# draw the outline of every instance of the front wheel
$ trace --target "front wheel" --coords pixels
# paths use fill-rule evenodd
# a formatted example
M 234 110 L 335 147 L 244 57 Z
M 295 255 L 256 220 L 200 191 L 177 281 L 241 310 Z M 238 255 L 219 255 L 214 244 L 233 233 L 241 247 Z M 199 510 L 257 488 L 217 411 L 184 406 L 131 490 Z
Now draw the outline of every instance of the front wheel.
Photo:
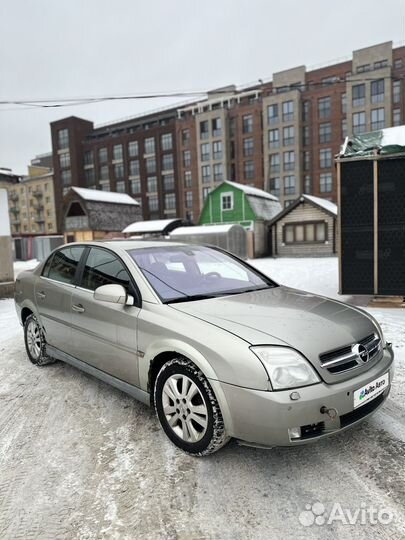
M 154 391 L 154 401 L 157 414 L 161 425 L 166 434 L 173 443 L 185 452 L 197 456 L 204 456 L 215 452 L 227 443 L 229 439 L 226 434 L 221 411 L 215 396 L 207 380 L 201 371 L 191 361 L 181 358 L 177 358 L 166 363 L 161 369 L 156 379 Z
M 26 351 L 29 359 L 33 364 L 40 366 L 53 363 L 55 360 L 47 355 L 45 351 L 46 343 L 42 328 L 34 314 L 30 314 L 26 319 L 24 323 L 24 335 Z

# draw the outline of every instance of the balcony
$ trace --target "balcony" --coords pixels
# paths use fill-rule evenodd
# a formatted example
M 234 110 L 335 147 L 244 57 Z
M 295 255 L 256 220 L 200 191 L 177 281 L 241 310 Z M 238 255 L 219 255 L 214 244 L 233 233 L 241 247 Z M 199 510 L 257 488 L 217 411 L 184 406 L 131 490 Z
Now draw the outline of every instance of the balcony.
M 45 218 L 43 214 L 39 214 L 34 218 L 36 223 L 43 223 L 45 222 Z
M 15 201 L 19 200 L 17 199 L 19 198 L 17 193 L 10 193 L 9 196 L 10 200 Z
M 37 202 L 32 205 L 35 210 L 39 211 L 43 209 L 44 207 L 43 203 L 41 202 Z
M 12 206 L 14 207 L 10 207 L 10 212 L 16 215 L 19 214 L 20 211 L 18 207 Z
M 43 193 L 42 190 L 38 189 L 37 189 L 35 190 L 34 190 L 32 194 L 33 194 L 34 197 L 39 197 L 37 198 L 43 197 Z

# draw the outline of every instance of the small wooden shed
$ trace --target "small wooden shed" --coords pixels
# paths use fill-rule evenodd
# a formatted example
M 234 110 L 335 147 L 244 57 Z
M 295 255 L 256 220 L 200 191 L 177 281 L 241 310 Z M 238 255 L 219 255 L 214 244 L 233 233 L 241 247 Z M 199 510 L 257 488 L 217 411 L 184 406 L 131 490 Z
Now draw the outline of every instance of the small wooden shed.
M 82 241 L 89 241 L 103 239 L 109 232 L 121 232 L 125 227 L 134 222 L 142 220 L 142 214 L 140 204 L 127 194 L 76 187 L 72 187 L 64 198 L 64 228 L 65 242 Z
M 271 256 L 305 257 L 324 256 L 334 256 L 337 251 L 337 206 L 331 201 L 310 195 L 303 194 L 271 221 L 269 232 Z

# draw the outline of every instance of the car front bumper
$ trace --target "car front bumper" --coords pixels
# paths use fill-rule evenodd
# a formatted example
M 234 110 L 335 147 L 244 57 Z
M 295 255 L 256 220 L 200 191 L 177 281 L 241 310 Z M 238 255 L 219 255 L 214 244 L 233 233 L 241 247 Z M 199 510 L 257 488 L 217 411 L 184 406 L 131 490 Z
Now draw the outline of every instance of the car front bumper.
M 307 443 L 342 431 L 366 418 L 382 405 L 389 393 L 393 376 L 393 350 L 389 345 L 384 350 L 383 358 L 369 370 L 347 381 L 331 385 L 323 383 L 297 389 L 299 400 L 292 400 L 290 396 L 294 390 L 276 391 L 261 391 L 244 388 L 216 381 L 210 381 L 216 395 L 221 395 L 226 402 L 226 406 L 222 407 L 225 424 L 229 435 L 249 445 L 269 447 L 274 446 L 289 446 Z M 363 386 L 389 372 L 389 384 L 383 393 L 354 410 L 354 392 Z M 326 414 L 321 412 L 322 407 L 337 410 L 336 418 L 332 419 Z M 301 438 L 291 438 L 289 430 L 297 427 L 301 428 Z

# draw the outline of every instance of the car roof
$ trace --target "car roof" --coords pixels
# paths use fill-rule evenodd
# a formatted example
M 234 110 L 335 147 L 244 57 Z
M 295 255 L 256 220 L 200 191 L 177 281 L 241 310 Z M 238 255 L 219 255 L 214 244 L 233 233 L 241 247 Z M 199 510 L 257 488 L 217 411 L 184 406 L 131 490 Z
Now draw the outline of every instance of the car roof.
M 109 241 L 91 242 L 89 244 L 100 245 L 104 245 L 111 248 L 115 248 L 116 247 L 124 250 L 141 249 L 155 247 L 187 246 L 189 244 L 178 242 L 155 240 L 107 240 Z

